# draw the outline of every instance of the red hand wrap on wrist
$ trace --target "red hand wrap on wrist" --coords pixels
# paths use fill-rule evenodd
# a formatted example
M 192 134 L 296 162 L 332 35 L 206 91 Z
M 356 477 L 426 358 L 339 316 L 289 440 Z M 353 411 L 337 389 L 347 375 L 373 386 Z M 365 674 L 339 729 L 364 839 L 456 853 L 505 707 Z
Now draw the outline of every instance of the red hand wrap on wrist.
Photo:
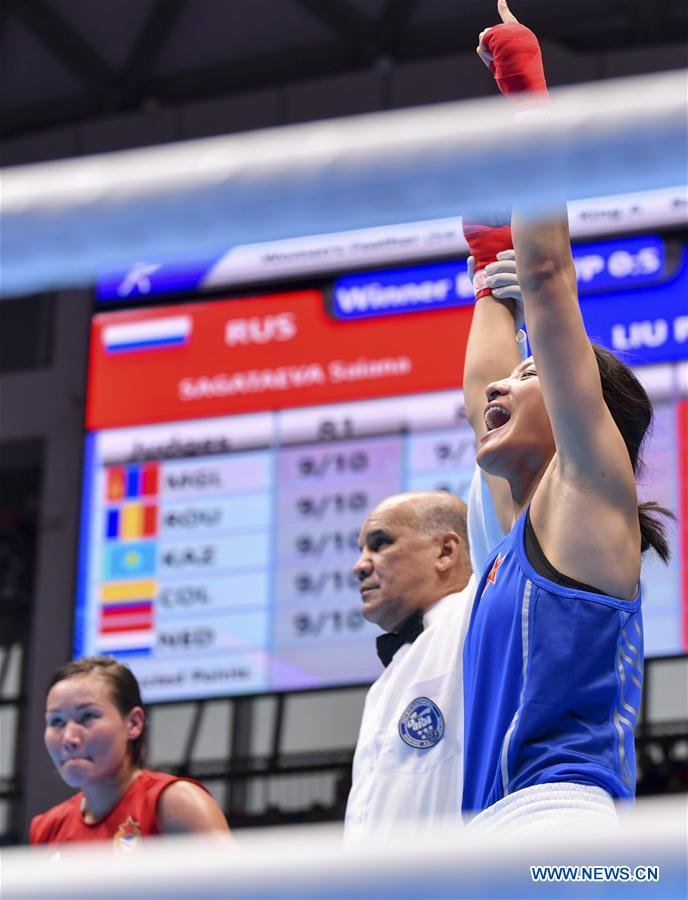
M 485 36 L 482 43 L 494 59 L 490 67 L 501 92 L 506 96 L 525 93 L 538 94 L 547 97 L 547 88 L 540 47 L 536 36 L 530 29 L 519 23 L 506 23 L 492 27 Z
M 468 243 L 471 254 L 475 259 L 475 268 L 477 272 L 483 269 L 489 264 L 497 260 L 497 253 L 509 249 L 513 249 L 511 230 L 510 224 L 496 227 L 469 222 L 464 219 L 462 225 L 465 238 Z M 476 300 L 491 294 L 491 290 L 487 288 L 481 288 L 476 293 Z

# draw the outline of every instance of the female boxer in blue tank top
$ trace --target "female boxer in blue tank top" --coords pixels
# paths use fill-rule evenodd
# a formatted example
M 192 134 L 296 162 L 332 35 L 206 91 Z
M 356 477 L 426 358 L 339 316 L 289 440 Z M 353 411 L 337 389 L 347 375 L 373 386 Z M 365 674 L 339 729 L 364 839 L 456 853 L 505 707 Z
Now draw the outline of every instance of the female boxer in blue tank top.
M 468 346 L 464 379 L 466 410 L 477 439 L 477 461 L 486 476 L 506 537 L 491 555 L 478 586 L 464 653 L 465 732 L 464 812 L 484 822 L 517 821 L 516 809 L 612 807 L 611 798 L 631 798 L 635 785 L 634 730 L 640 705 L 643 659 L 640 578 L 641 552 L 653 547 L 666 562 L 669 550 L 657 513 L 667 513 L 655 504 L 638 504 L 635 479 L 641 444 L 653 415 L 649 399 L 632 372 L 611 354 L 588 340 L 579 309 L 566 212 L 538 223 L 513 215 L 512 236 L 533 356 L 520 363 L 514 339 L 513 303 L 486 296 L 477 301 Z M 504 24 L 482 33 L 478 52 L 494 73 L 503 92 L 544 90 L 544 75 L 535 36 L 516 21 L 502 0 L 497 4 Z M 499 296 L 499 278 L 488 265 L 483 276 Z M 533 80 L 533 41 L 542 82 Z M 528 46 L 527 67 L 519 66 L 525 40 Z

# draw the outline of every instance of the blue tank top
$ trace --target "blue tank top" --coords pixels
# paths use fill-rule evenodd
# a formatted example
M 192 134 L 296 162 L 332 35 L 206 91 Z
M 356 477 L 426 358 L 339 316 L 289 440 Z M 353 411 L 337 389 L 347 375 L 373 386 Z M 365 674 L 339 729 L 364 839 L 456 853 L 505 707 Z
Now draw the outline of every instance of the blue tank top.
M 635 790 L 634 732 L 641 702 L 643 651 L 640 589 L 632 601 L 557 584 L 537 573 L 526 556 L 524 536 L 526 512 L 491 555 L 479 583 L 464 648 L 465 745 L 463 811 L 469 815 L 482 811 L 507 795 L 531 785 L 563 781 L 602 787 L 614 797 L 631 798 Z

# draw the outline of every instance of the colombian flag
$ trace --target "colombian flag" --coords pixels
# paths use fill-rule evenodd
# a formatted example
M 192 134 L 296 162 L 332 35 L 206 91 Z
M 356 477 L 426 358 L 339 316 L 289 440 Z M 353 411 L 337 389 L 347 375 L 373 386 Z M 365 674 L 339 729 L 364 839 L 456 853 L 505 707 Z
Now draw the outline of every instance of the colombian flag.
M 117 634 L 125 632 L 150 632 L 154 624 L 154 607 L 152 601 L 140 601 L 135 603 L 113 604 L 104 605 L 100 608 L 98 630 L 99 634 Z
M 157 590 L 157 582 L 152 579 L 139 579 L 140 580 L 112 581 L 101 584 L 99 591 L 98 630 L 97 646 L 99 651 L 117 656 L 137 654 L 151 654 L 155 643 L 154 617 L 155 613 L 154 600 Z
M 157 582 L 152 579 L 108 582 L 101 584 L 99 592 L 101 605 L 131 602 L 136 603 L 142 600 L 151 600 L 155 598 L 157 590 Z

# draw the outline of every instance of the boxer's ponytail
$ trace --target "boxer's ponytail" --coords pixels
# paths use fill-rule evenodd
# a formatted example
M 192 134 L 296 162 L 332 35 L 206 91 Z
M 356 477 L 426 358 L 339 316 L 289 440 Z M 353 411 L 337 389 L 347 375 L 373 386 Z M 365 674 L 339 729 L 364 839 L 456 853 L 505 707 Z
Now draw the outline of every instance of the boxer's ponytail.
M 641 449 L 652 421 L 652 404 L 646 392 L 632 371 L 607 349 L 592 343 L 600 375 L 604 400 L 624 440 L 636 477 L 643 471 Z M 666 525 L 660 517 L 675 519 L 674 513 L 653 501 L 638 504 L 638 512 L 641 535 L 641 552 L 653 548 L 665 563 L 670 559 L 670 548 L 666 533 Z

